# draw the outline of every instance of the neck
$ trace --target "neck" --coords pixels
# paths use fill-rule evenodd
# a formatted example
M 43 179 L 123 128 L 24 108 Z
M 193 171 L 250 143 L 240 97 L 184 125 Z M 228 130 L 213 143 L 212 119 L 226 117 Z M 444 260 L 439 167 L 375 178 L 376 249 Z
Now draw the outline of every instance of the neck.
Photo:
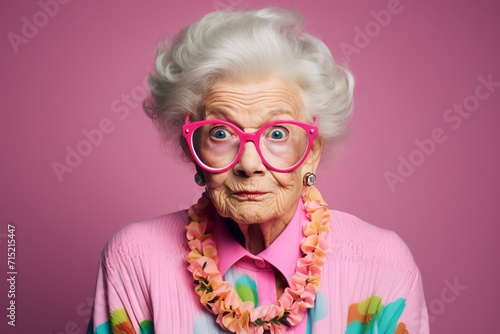
M 236 223 L 243 237 L 243 245 L 250 253 L 255 255 L 261 252 L 265 249 L 270 246 L 273 241 L 284 231 L 294 214 L 294 212 L 283 217 L 280 217 L 280 219 L 267 222 L 252 224 L 242 224 Z

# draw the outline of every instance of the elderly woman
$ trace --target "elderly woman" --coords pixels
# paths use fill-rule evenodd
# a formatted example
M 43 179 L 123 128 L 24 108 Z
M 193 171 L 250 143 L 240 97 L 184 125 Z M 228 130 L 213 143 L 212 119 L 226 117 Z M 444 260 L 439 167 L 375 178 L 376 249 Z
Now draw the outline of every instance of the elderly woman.
M 314 184 L 316 171 L 325 141 L 340 139 L 351 113 L 354 80 L 350 72 L 335 64 L 327 47 L 318 39 L 300 31 L 301 16 L 292 11 L 267 8 L 259 10 L 211 13 L 182 31 L 167 48 L 157 52 L 156 73 L 150 75 L 151 96 L 145 103 L 146 112 L 159 127 L 167 139 L 178 138 L 183 151 L 196 166 L 195 182 L 207 189 L 199 201 L 188 210 L 169 214 L 127 226 L 110 239 L 102 254 L 90 330 L 94 333 L 349 333 L 428 333 L 428 322 L 420 274 L 407 247 L 394 233 L 370 225 L 352 215 L 329 209 Z

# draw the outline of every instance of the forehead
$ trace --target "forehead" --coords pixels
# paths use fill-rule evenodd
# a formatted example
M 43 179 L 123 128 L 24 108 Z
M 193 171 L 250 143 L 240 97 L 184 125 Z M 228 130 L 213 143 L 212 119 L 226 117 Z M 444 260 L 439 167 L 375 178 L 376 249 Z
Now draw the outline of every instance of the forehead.
M 205 119 L 220 118 L 250 123 L 258 123 L 275 119 L 284 119 L 304 120 L 305 116 L 303 110 L 301 98 L 301 90 L 295 83 L 278 80 L 269 80 L 256 83 L 238 83 L 220 82 L 213 85 L 208 91 L 204 99 Z

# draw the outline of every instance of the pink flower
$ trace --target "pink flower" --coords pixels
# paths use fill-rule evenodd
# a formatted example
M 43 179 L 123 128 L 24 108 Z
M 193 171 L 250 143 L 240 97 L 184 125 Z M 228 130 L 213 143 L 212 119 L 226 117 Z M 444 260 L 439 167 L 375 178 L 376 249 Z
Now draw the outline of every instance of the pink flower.
M 208 239 L 202 240 L 204 239 L 200 237 L 188 242 L 189 246 L 192 251 L 188 256 L 188 260 L 194 259 L 195 260 L 203 256 L 206 256 L 213 259 L 217 264 L 219 260 L 217 255 L 218 255 L 215 243 L 212 239 Z
M 290 288 L 294 293 L 296 295 L 301 295 L 305 288 L 307 279 L 308 279 L 308 275 L 298 272 L 297 272 L 292 276 L 290 284 Z
M 200 257 L 200 258 L 192 260 L 189 266 L 188 265 L 188 270 L 192 273 L 195 280 L 210 280 L 221 281 L 222 277 L 220 273 L 214 260 L 206 257 Z
M 241 303 L 242 303 L 241 299 L 239 297 L 233 289 L 231 289 L 231 290 L 225 298 L 224 303 L 224 305 L 227 305 L 227 308 L 228 310 L 233 309 L 239 308 Z M 226 310 L 222 310 L 225 311 L 227 311 Z
M 270 329 L 271 333 L 278 334 L 280 334 L 281 333 L 283 328 L 281 324 L 279 323 L 271 323 L 270 325 Z
M 314 261 L 311 256 L 305 256 L 307 257 L 300 258 L 297 263 L 296 271 L 301 273 L 306 274 L 308 273 L 308 269 L 314 262 Z
M 290 294 L 285 294 L 285 293 L 279 298 L 278 302 L 278 306 L 279 305 L 289 312 L 288 316 L 287 317 L 288 322 L 292 325 L 294 325 L 298 323 L 302 320 L 305 310 L 306 309 L 301 308 L 299 304 L 297 303 L 293 303 L 294 301 Z
M 306 308 L 310 308 L 314 307 L 314 304 L 316 292 L 315 288 L 313 284 L 310 283 L 306 285 L 306 286 L 303 293 L 299 296 L 302 300 L 297 301 L 299 305 Z
M 259 319 L 265 321 L 269 321 L 274 318 L 277 317 L 282 317 L 285 311 L 283 307 L 281 307 L 278 305 L 263 305 L 253 310 L 253 311 L 250 318 L 253 323 Z

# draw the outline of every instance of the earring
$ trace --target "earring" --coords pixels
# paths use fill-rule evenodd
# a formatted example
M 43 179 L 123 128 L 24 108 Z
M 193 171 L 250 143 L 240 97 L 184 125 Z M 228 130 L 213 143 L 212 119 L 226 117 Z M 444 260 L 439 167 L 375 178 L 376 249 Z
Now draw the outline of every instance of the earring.
M 199 172 L 197 172 L 194 176 L 195 183 L 200 186 L 205 186 L 205 180 L 203 174 Z
M 315 174 L 311 172 L 308 172 L 304 175 L 303 182 L 305 186 L 311 186 L 315 183 L 316 179 L 316 175 Z

